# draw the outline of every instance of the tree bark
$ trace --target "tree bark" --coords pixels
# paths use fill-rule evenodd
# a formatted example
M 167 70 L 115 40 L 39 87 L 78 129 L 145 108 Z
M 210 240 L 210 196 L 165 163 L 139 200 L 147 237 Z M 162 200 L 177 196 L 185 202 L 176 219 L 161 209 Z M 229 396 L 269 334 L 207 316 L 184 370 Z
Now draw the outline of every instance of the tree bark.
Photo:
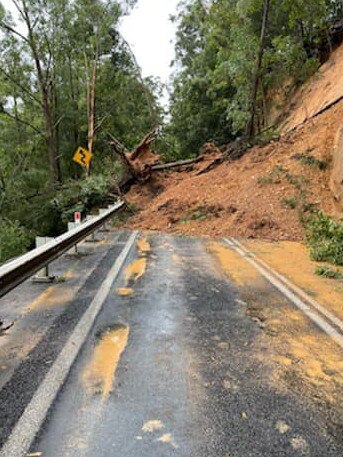
M 92 75 L 90 82 L 89 97 L 89 117 L 88 140 L 88 149 L 92 154 L 94 150 L 95 125 L 95 121 L 96 99 L 96 91 L 97 69 L 97 60 L 95 60 L 93 68 Z
M 260 45 L 257 60 L 253 88 L 251 106 L 251 110 L 250 119 L 247 132 L 249 138 L 253 137 L 255 132 L 255 121 L 257 102 L 258 89 L 261 75 L 261 71 L 263 58 L 265 49 L 265 40 L 268 29 L 268 25 L 270 6 L 270 0 L 264 0 L 264 6 L 262 26 L 261 30 Z
M 2 187 L 0 187 L 3 192 L 7 191 L 6 190 L 6 183 L 3 172 L 2 171 L 1 166 L 0 169 L 0 186 Z
M 41 106 L 45 123 L 46 135 L 46 142 L 48 150 L 49 159 L 52 181 L 56 184 L 60 184 L 62 181 L 60 163 L 56 147 L 55 140 L 53 119 L 50 100 L 49 99 L 49 94 L 48 83 L 44 76 L 44 75 L 34 36 L 31 22 L 25 0 L 22 0 L 23 10 L 23 15 L 28 31 L 28 37 L 27 41 L 32 53 L 34 59 L 42 100 Z
M 78 117 L 78 105 L 74 87 L 74 82 L 72 70 L 72 65 L 71 56 L 72 55 L 68 54 L 68 70 L 69 76 L 70 96 L 74 112 L 73 115 L 73 125 L 72 132 L 74 144 L 74 148 L 76 151 L 76 149 L 79 145 L 79 135 L 77 119 Z
M 96 47 L 93 64 L 92 73 L 90 77 L 88 82 L 89 86 L 87 93 L 88 93 L 88 149 L 93 155 L 94 149 L 95 132 L 96 104 L 96 96 L 97 74 L 97 69 L 99 57 L 99 41 L 98 30 L 96 33 Z M 90 176 L 91 163 L 87 170 L 87 175 Z

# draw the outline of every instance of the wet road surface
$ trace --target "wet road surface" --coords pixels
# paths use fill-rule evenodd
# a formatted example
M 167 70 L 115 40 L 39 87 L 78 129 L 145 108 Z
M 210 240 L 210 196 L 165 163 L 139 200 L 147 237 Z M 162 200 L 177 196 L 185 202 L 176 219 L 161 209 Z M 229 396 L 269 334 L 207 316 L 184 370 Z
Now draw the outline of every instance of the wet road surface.
M 104 301 L 88 336 L 77 356 L 27 455 L 47 457 L 106 457 L 110 456 L 133 457 L 157 456 L 232 457 L 300 456 L 331 457 L 343 455 L 342 375 L 342 349 L 305 317 L 275 288 L 227 246 L 191 238 L 174 238 L 164 235 L 148 235 L 132 249 Z M 125 232 L 111 237 L 100 253 L 92 253 L 95 266 L 86 255 L 75 268 L 81 270 L 83 262 L 87 273 L 83 285 L 60 306 L 57 299 L 28 297 L 42 306 L 29 306 L 22 297 L 12 294 L 17 314 L 21 317 L 11 331 L 0 339 L 0 376 L 0 441 L 3 446 L 11 436 L 13 429 L 88 307 L 129 237 Z M 14 332 L 27 328 L 28 322 L 32 328 L 29 345 Z M 68 278 L 58 286 L 57 298 L 72 289 Z M 6 296 L 3 309 L 10 314 L 11 296 Z

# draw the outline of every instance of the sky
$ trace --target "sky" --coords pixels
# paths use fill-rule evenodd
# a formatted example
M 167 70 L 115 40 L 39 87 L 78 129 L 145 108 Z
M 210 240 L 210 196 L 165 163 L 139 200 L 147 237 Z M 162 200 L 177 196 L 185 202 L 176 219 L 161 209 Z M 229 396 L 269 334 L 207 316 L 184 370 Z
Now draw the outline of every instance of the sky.
M 121 28 L 122 34 L 129 43 L 142 70 L 143 76 L 157 76 L 161 78 L 162 82 L 167 82 L 171 72 L 170 64 L 174 57 L 174 47 L 175 27 L 169 19 L 170 15 L 174 14 L 179 0 L 139 0 L 136 6 L 129 16 L 124 19 Z
M 170 64 L 174 57 L 174 47 L 173 40 L 175 36 L 175 27 L 168 18 L 176 11 L 179 0 L 138 0 L 137 4 L 129 16 L 124 18 L 121 25 L 121 32 L 130 45 L 142 70 L 143 76 L 153 76 L 160 77 L 163 83 L 167 83 L 171 72 Z M 8 9 L 15 12 L 15 9 L 11 0 L 2 0 L 2 4 Z

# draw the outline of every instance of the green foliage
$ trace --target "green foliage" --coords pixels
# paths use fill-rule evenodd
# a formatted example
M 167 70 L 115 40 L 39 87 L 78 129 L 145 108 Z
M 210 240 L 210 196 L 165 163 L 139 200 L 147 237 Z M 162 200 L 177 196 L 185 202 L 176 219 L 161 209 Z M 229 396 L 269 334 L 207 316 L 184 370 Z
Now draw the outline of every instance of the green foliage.
M 200 221 L 205 220 L 208 216 L 209 214 L 203 210 L 199 209 L 194 212 L 192 212 L 188 215 L 185 218 L 181 219 L 181 223 L 187 223 L 193 221 Z
M 334 270 L 331 268 L 327 266 L 320 266 L 316 268 L 315 273 L 316 275 L 327 278 L 331 279 L 335 279 L 341 281 L 343 281 L 343 274 L 338 270 Z
M 317 212 L 311 219 L 307 226 L 308 241 L 311 248 L 311 256 L 313 260 L 320 261 L 325 261 L 337 265 L 343 265 L 343 220 L 337 220 L 321 212 Z
M 98 207 L 105 203 L 108 199 L 108 195 L 112 186 L 112 181 L 110 177 L 105 175 L 96 175 L 77 181 L 70 181 L 63 189 L 58 192 L 51 202 L 51 207 L 60 214 L 64 223 L 73 221 L 74 213 L 78 211 L 82 213 L 85 213 L 95 207 Z
M 173 83 L 171 102 L 171 122 L 168 133 L 175 138 L 174 157 L 181 158 L 195 154 L 203 143 L 210 140 L 223 144 L 245 134 L 248 121 L 250 117 L 251 103 L 261 31 L 263 8 L 263 0 L 218 0 L 214 2 L 207 2 L 199 0 L 184 0 L 180 4 L 178 16 L 174 19 L 178 27 L 176 47 L 175 77 Z M 286 0 L 281 2 L 271 2 L 268 28 L 258 90 L 256 121 L 258 131 L 262 132 L 268 126 L 270 110 L 281 102 L 278 97 L 273 96 L 281 90 L 287 95 L 318 69 L 321 46 L 327 43 L 328 31 L 331 25 L 342 18 L 342 3 L 337 0 L 319 0 L 315 2 Z
M 328 168 L 328 163 L 324 161 L 315 158 L 314 156 L 306 154 L 298 154 L 293 157 L 297 160 L 299 160 L 302 165 L 310 166 L 314 168 L 316 168 L 320 170 L 324 170 Z
M 298 206 L 298 197 L 296 196 L 293 197 L 288 199 L 286 198 L 282 200 L 283 205 L 289 208 L 294 209 Z
M 130 11 L 136 0 L 112 0 L 108 2 L 100 0 L 45 0 L 18 0 L 15 7 L 26 10 L 28 20 L 32 27 L 32 34 L 23 38 L 10 29 L 22 30 L 26 36 L 27 24 L 23 24 L 26 14 L 19 15 L 15 19 L 1 4 L 0 11 L 0 185 L 0 215 L 8 222 L 3 231 L 8 230 L 9 236 L 2 239 L 11 246 L 11 227 L 19 222 L 25 233 L 44 236 L 55 236 L 65 230 L 65 221 L 70 220 L 75 210 L 87 211 L 103 203 L 112 186 L 112 179 L 117 178 L 122 168 L 113 156 L 109 142 L 109 132 L 117 137 L 129 148 L 133 147 L 152 127 L 161 122 L 164 113 L 157 100 L 163 87 L 160 82 L 152 78 L 143 79 L 131 51 L 119 32 L 121 18 Z M 87 146 L 89 125 L 89 91 L 95 66 L 97 71 L 94 157 L 90 179 L 84 179 L 84 170 L 73 162 L 72 158 L 78 146 Z M 50 149 L 54 150 L 62 172 L 62 183 L 52 184 L 52 175 Z M 52 126 L 49 131 L 43 107 L 44 98 L 42 88 L 46 90 Z M 48 137 L 49 132 L 53 135 L 49 144 Z
M 16 221 L 11 221 L 4 219 L 0 219 L 0 264 L 6 261 L 11 258 L 19 255 L 25 252 L 28 248 L 32 240 L 32 237 L 30 233 Z

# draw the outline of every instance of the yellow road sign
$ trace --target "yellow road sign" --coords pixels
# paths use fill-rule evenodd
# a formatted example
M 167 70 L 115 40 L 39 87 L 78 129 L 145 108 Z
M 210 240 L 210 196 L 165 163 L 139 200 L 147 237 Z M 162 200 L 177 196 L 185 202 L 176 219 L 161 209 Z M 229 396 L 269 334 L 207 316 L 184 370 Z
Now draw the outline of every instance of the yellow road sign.
M 90 165 L 93 155 L 91 152 L 84 148 L 80 147 L 79 147 L 75 154 L 73 158 L 73 161 L 84 167 L 88 169 Z

